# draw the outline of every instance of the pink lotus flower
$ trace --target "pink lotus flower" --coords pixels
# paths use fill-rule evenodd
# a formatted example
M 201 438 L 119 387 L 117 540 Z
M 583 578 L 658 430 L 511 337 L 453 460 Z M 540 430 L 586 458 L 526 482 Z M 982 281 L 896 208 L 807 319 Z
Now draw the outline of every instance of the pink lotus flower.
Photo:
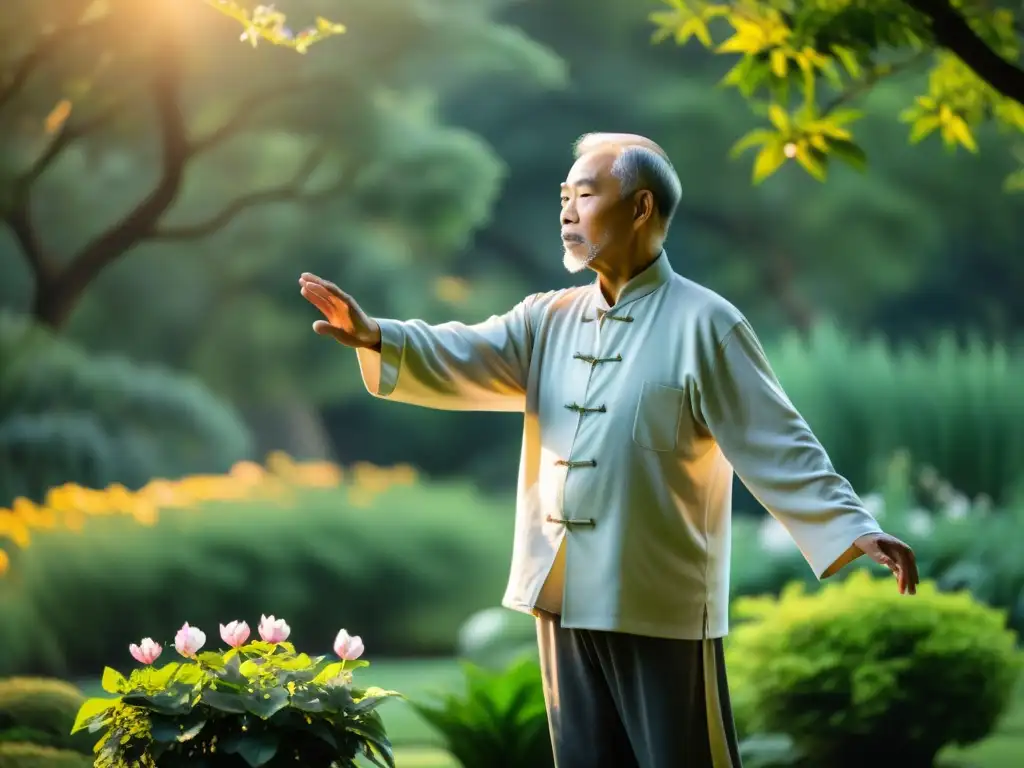
M 133 644 L 129 646 L 130 653 L 135 660 L 142 664 L 148 665 L 153 663 L 162 654 L 162 646 L 149 638 L 144 638 L 139 645 Z
M 261 637 L 265 642 L 272 643 L 280 643 L 286 641 L 290 634 L 290 626 L 282 619 L 276 619 L 273 615 L 267 616 L 262 614 L 258 630 Z
M 250 634 L 250 629 L 246 622 L 235 620 L 226 625 L 220 624 L 220 634 L 223 641 L 232 648 L 237 648 L 245 644 Z
M 335 652 L 342 660 L 349 661 L 357 659 L 364 653 L 364 646 L 363 642 L 359 636 L 351 636 L 344 628 L 338 633 L 333 646 Z
M 176 649 L 179 654 L 185 657 L 194 657 L 198 651 L 205 645 L 206 639 L 206 635 L 199 629 L 191 626 L 186 622 L 176 634 L 174 644 Z

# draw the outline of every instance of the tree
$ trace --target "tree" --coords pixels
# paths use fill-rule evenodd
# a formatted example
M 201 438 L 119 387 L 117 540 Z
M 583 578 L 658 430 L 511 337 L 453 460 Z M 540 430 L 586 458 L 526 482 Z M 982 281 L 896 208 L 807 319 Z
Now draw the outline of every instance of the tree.
M 834 158 L 863 170 L 867 156 L 852 136 L 851 125 L 864 115 L 850 106 L 882 82 L 907 72 L 927 72 L 927 89 L 902 111 L 898 119 L 910 125 L 910 142 L 917 143 L 937 132 L 950 151 L 960 147 L 977 153 L 976 129 L 988 120 L 1015 134 L 1024 132 L 1024 69 L 1020 68 L 1022 24 L 1018 5 L 978 0 L 743 0 L 723 4 L 712 0 L 663 0 L 671 9 L 652 13 L 656 43 L 671 38 L 681 45 L 695 39 L 718 54 L 740 57 L 721 82 L 738 90 L 770 124 L 747 133 L 733 147 L 734 156 L 759 147 L 753 166 L 753 183 L 761 183 L 792 158 L 817 180 L 825 181 L 829 159 Z M 1024 190 L 1024 167 L 1005 180 L 1007 190 Z M 725 39 L 718 43 L 713 32 L 721 27 Z
M 435 236 L 458 240 L 487 213 L 438 176 L 438 169 L 491 164 L 481 175 L 483 185 L 498 183 L 497 161 L 480 141 L 437 123 L 424 84 L 443 70 L 442 51 L 458 63 L 478 55 L 482 73 L 499 69 L 538 72 L 551 56 L 519 35 L 490 23 L 488 12 L 458 1 L 427 13 L 418 3 L 353 2 L 346 9 L 346 24 L 361 31 L 303 57 L 286 50 L 341 30 L 321 18 L 308 36 L 286 34 L 281 16 L 265 11 L 249 17 L 245 37 L 282 43 L 264 50 L 229 44 L 231 22 L 196 4 L 168 0 L 16 0 L 0 22 L 0 104 L 1 134 L 0 217 L 32 272 L 32 315 L 46 326 L 64 328 L 91 284 L 128 252 L 158 245 L 194 248 L 274 204 L 297 204 L 324 217 L 335 204 L 404 228 L 410 218 L 431 219 Z M 130 182 L 134 197 L 101 228 L 87 221 L 85 242 L 66 242 L 76 213 L 60 200 L 89 179 L 68 179 L 69 167 L 118 155 L 139 169 Z M 209 264 L 210 280 L 238 278 L 222 261 Z M 207 187 L 234 187 L 220 199 L 210 199 Z M 209 2 L 237 19 L 238 5 Z M 489 191 L 476 186 L 466 188 L 485 202 Z M 385 179 L 395 170 L 407 175 L 398 182 Z M 331 5 L 324 1 L 304 4 L 316 10 Z M 259 155 L 275 152 L 270 168 Z M 56 214 L 60 230 L 44 222 Z

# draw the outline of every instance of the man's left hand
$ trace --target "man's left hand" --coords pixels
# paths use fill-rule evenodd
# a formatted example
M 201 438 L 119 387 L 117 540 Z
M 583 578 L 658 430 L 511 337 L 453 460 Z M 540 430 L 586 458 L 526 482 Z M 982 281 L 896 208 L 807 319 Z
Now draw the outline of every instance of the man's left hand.
M 896 538 L 884 533 L 872 533 L 860 537 L 853 542 L 859 549 L 876 562 L 889 568 L 897 578 L 900 594 L 916 594 L 916 587 L 919 581 L 916 558 L 910 546 Z

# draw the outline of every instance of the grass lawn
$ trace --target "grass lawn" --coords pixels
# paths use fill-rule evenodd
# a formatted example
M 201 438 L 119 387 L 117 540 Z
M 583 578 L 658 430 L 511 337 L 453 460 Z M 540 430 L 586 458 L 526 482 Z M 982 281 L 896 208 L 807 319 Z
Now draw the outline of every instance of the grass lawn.
M 456 662 L 450 659 L 433 660 L 391 660 L 373 663 L 369 668 L 356 673 L 357 679 L 364 684 L 397 690 L 418 701 L 430 700 L 433 694 L 457 691 L 462 689 L 462 673 Z M 390 701 L 383 705 L 380 711 L 396 749 L 397 768 L 460 768 L 440 746 L 440 739 L 416 714 L 409 705 L 401 701 Z M 976 745 L 962 749 L 948 749 L 941 754 L 942 765 L 960 768 L 1021 768 L 1024 764 L 1024 681 L 1014 703 L 993 735 Z M 104 695 L 97 681 L 82 686 L 87 695 Z

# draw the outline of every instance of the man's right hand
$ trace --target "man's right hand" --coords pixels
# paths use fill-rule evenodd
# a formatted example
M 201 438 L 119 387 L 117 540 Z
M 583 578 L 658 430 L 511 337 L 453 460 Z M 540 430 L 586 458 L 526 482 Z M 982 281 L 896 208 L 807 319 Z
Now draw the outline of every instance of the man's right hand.
M 381 341 L 381 331 L 378 323 L 368 316 L 351 297 L 331 282 L 310 273 L 303 273 L 299 280 L 301 295 L 322 312 L 325 319 L 314 322 L 313 329 L 318 334 L 332 337 L 344 345 L 354 348 L 379 348 Z

